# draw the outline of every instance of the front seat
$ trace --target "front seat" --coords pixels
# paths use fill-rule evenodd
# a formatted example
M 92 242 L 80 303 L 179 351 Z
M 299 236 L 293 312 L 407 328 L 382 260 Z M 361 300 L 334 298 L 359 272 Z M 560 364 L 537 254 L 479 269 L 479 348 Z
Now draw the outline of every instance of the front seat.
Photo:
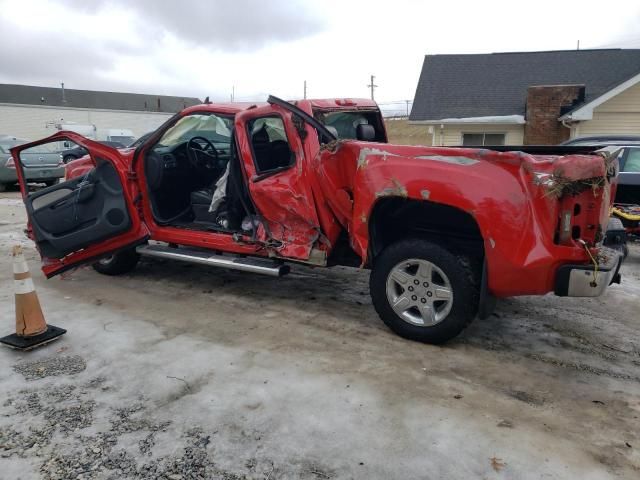
M 193 212 L 195 217 L 195 221 L 214 222 L 214 216 L 209 211 L 213 196 L 213 189 L 203 189 L 191 192 L 190 199 Z

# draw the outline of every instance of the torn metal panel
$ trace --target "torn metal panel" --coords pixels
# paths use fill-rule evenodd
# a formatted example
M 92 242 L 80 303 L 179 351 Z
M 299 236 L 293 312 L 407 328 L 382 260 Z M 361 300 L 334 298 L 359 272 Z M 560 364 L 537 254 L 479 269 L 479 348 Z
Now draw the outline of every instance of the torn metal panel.
M 391 196 L 406 197 L 408 196 L 408 192 L 405 186 L 396 178 L 392 178 L 391 181 L 392 186 L 384 188 L 384 189 L 375 193 L 375 196 L 379 198 L 380 197 Z
M 554 172 L 560 172 L 581 182 L 607 171 L 604 159 L 596 155 L 538 156 L 520 152 L 500 152 L 484 149 L 375 145 L 358 142 L 344 142 L 335 152 L 322 151 L 313 164 L 319 173 L 323 196 L 328 199 L 326 204 L 349 232 L 351 246 L 364 263 L 368 262 L 370 222 L 381 220 L 375 218 L 375 205 L 391 198 L 406 201 L 427 201 L 449 206 L 468 213 L 476 221 L 485 240 L 491 291 L 501 296 L 529 293 L 544 293 L 552 289 L 550 273 L 558 262 L 585 262 L 584 249 L 569 249 L 555 243 L 557 220 L 563 204 L 545 193 L 555 182 Z M 602 221 L 600 207 L 607 208 L 608 200 L 601 198 L 611 187 L 606 181 L 596 189 L 586 188 L 570 197 L 584 206 L 582 217 L 572 218 L 571 228 L 578 227 L 584 240 L 591 244 L 597 240 L 599 228 L 591 229 L 588 225 L 597 225 Z M 596 211 L 590 211 L 588 205 L 593 205 Z

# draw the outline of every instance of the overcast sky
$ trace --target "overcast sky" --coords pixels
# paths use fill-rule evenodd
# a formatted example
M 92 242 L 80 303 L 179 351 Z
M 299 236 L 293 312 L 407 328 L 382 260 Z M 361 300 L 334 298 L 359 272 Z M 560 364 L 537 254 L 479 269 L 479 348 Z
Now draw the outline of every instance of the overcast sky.
M 308 82 L 309 97 L 368 97 L 369 75 L 376 74 L 376 99 L 381 102 L 412 99 L 425 54 L 574 49 L 579 39 L 581 48 L 621 47 L 640 48 L 640 1 L 491 1 L 343 0 L 298 1 L 294 0 L 0 0 L 0 82 L 58 86 L 62 80 L 68 88 L 124 91 L 228 100 L 233 86 L 237 100 L 264 100 L 268 92 L 287 98 L 302 98 L 304 79 Z

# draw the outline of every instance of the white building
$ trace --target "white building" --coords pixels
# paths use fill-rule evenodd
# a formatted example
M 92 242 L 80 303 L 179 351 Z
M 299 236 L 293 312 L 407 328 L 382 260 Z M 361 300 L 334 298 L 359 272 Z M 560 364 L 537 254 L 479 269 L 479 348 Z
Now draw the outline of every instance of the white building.
M 111 129 L 130 129 L 136 137 L 155 129 L 174 114 L 187 107 L 201 103 L 197 98 L 81 90 L 9 84 L 0 84 L 0 133 L 30 140 L 42 138 L 54 134 L 62 125 L 95 126 L 97 139 L 105 139 L 107 131 Z

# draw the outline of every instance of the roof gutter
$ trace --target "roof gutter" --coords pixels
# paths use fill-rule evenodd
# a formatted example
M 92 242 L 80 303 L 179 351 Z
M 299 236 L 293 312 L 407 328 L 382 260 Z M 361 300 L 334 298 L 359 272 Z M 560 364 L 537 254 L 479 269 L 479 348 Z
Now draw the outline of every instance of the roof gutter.
M 447 118 L 431 120 L 409 120 L 409 125 L 431 125 L 454 124 L 480 124 L 487 125 L 485 124 L 508 125 L 523 125 L 527 123 L 523 115 L 506 115 L 504 116 L 493 116 L 473 117 L 451 118 Z

